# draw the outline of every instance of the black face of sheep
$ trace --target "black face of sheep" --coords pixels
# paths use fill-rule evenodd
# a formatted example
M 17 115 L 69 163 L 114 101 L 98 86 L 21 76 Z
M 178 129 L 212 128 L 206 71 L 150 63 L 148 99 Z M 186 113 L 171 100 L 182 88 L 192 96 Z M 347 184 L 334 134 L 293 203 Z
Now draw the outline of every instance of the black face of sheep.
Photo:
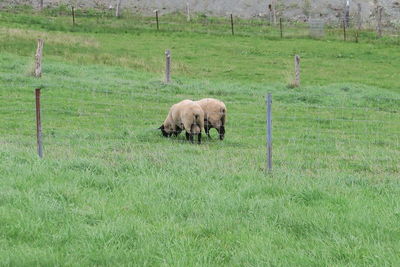
M 218 131 L 219 135 L 219 139 L 222 140 L 224 139 L 225 131 L 225 127 L 223 126 L 222 125 Z
M 167 133 L 165 130 L 165 129 L 164 125 L 162 125 L 157 129 L 161 130 L 163 136 L 166 137 L 170 137 L 171 135 L 171 133 Z
M 174 132 L 173 133 L 173 134 L 176 138 L 182 131 L 182 129 L 178 127 L 176 127 L 176 131 Z

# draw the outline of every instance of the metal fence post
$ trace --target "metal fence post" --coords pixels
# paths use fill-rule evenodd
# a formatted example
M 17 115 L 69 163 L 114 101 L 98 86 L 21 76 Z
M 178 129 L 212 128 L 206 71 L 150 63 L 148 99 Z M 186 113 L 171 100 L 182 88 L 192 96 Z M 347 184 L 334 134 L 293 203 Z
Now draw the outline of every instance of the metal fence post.
M 283 29 L 282 18 L 280 18 L 280 34 L 281 40 L 283 37 Z
M 36 117 L 37 135 L 37 147 L 38 155 L 41 159 L 43 156 L 42 137 L 41 115 L 40 102 L 40 88 L 38 88 L 35 90 L 36 102 Z
M 171 81 L 171 54 L 170 50 L 166 50 L 165 52 L 166 60 L 166 64 L 165 77 L 165 81 L 166 83 L 170 83 Z
M 267 135 L 267 161 L 267 170 L 270 171 L 272 170 L 272 97 L 271 93 L 269 93 L 266 98 L 267 114 L 267 123 L 266 127 Z

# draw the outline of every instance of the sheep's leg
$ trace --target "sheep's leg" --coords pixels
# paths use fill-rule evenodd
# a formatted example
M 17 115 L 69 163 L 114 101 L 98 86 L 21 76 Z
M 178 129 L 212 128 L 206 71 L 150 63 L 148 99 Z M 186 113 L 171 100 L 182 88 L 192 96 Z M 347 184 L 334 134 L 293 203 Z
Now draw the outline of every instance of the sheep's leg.
M 211 127 L 207 127 L 206 133 L 209 139 L 210 138 L 211 139 L 212 138 L 210 134 L 210 131 Z
M 200 132 L 197 137 L 198 137 L 198 144 L 201 144 L 202 133 Z
M 192 143 L 194 143 L 194 138 L 192 132 L 191 134 L 189 134 L 191 144 Z
M 211 128 L 207 123 L 204 127 L 205 132 L 209 139 L 210 138 L 211 138 L 210 134 L 210 130 Z
M 207 119 L 204 127 L 205 131 L 205 132 L 209 139 L 210 138 L 211 138 L 209 131 L 210 131 L 211 127 L 209 124 L 208 120 Z
M 188 132 L 186 132 L 186 140 L 189 141 L 190 140 L 190 136 Z
M 224 126 L 220 126 L 220 128 L 217 128 L 217 130 L 219 134 L 219 139 L 222 140 L 224 139 L 225 132 L 225 128 Z

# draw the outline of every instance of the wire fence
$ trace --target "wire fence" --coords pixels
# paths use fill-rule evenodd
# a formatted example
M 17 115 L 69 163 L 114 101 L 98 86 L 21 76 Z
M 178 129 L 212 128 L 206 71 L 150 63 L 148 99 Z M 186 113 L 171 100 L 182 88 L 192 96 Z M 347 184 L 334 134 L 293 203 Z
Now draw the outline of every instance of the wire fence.
M 220 17 L 212 17 L 201 14 L 192 14 L 188 20 L 186 15 L 181 13 L 165 14 L 158 10 L 155 16 L 143 16 L 139 14 L 126 12 L 123 18 L 115 18 L 114 11 L 78 8 L 74 8 L 74 15 L 72 19 L 72 7 L 63 5 L 59 8 L 53 8 L 44 9 L 43 14 L 53 19 L 42 21 L 38 18 L 34 20 L 35 12 L 30 19 L 30 23 L 54 30 L 60 30 L 106 32 L 135 32 L 139 30 L 156 30 L 162 32 L 180 32 L 222 35 L 255 36 L 274 39 L 287 38 L 315 38 L 329 40 L 341 40 L 358 42 L 375 40 L 381 38 L 400 45 L 400 25 L 392 22 L 391 17 L 384 12 L 375 14 L 367 23 L 356 13 L 346 16 L 345 12 L 335 20 L 329 20 L 322 17 L 310 17 L 302 21 L 298 21 L 282 17 L 273 24 L 268 16 L 261 16 L 250 19 L 243 19 L 233 14 Z M 68 21 L 62 18 L 57 22 L 57 16 L 67 16 Z M 6 18 L 9 20 L 14 18 Z
M 373 102 L 365 97 L 343 96 L 335 96 L 336 101 L 331 105 L 303 103 L 278 92 L 273 94 L 272 113 L 273 163 L 276 168 L 292 167 L 316 171 L 321 169 L 336 170 L 345 170 L 350 168 L 360 171 L 400 173 L 400 98 L 373 98 Z M 157 152 L 161 147 L 172 150 L 175 145 L 188 145 L 183 134 L 169 139 L 163 138 L 158 128 L 164 121 L 171 106 L 184 99 L 196 100 L 209 96 L 201 93 L 173 95 L 167 93 L 149 94 L 138 92 L 111 92 L 85 88 L 70 90 L 55 85 L 42 90 L 41 107 L 44 153 L 44 157 L 58 157 L 64 152 L 81 154 L 90 153 L 92 147 L 100 147 L 107 150 L 117 147 L 128 147 L 133 150 L 147 150 Z M 219 141 L 216 132 L 212 132 L 212 140 L 204 137 L 202 146 L 195 146 L 200 149 L 199 156 L 209 157 L 210 153 L 217 154 L 220 161 L 228 163 L 238 157 L 244 157 L 241 163 L 245 169 L 249 163 L 265 170 L 266 154 L 266 110 L 265 97 L 248 96 L 240 101 L 222 97 L 228 109 L 228 119 L 224 141 Z M 14 148 L 27 149 L 33 153 L 36 148 L 35 109 L 34 90 L 27 89 L 12 93 L 0 108 L 1 116 L 6 118 L 0 130 L 0 141 L 2 146 L 10 145 Z M 355 101 L 359 106 L 352 105 Z
M 400 173 L 399 159 L 400 155 L 399 139 L 400 125 L 400 99 L 396 98 L 369 96 L 360 97 L 346 94 L 327 96 L 331 104 L 314 104 L 306 95 L 284 92 L 274 92 L 272 108 L 273 163 L 279 168 L 285 168 L 289 166 L 315 171 L 321 169 L 338 170 L 355 169 L 361 171 Z M 45 157 L 59 157 L 66 151 L 80 155 L 94 152 L 90 149 L 96 147 L 108 151 L 115 149 L 150 150 L 157 156 L 160 149 L 174 149 L 173 145 L 187 145 L 184 135 L 166 140 L 157 129 L 163 122 L 171 105 L 185 99 L 197 100 L 211 95 L 205 92 L 172 94 L 166 90 L 139 91 L 134 89 L 129 91 L 74 87 L 70 83 L 67 87 L 57 84 L 46 84 L 41 98 L 42 136 Z M 209 157 L 211 153 L 218 154 L 218 161 L 229 163 L 235 162 L 244 168 L 251 166 L 266 169 L 266 120 L 266 104 L 264 96 L 255 94 L 236 98 L 226 94 L 219 97 L 228 107 L 228 122 L 226 126 L 226 140 L 219 142 L 217 138 L 207 139 L 197 152 L 204 157 Z M 223 18 L 213 18 L 198 16 L 188 21 L 178 16 L 167 16 L 157 23 L 161 31 L 193 31 L 220 34 L 262 35 L 275 38 L 304 37 L 313 34 L 318 37 L 359 41 L 361 30 L 352 18 L 340 19 L 337 25 L 326 25 L 320 20 L 313 20 L 310 25 L 280 20 L 278 25 L 273 25 L 264 19 L 256 20 L 241 20 L 232 16 L 228 22 Z M 1 96 L 4 103 L 0 108 L 0 113 L 7 118 L 0 129 L 0 142 L 2 146 L 12 146 L 34 150 L 36 145 L 35 132 L 35 103 L 32 89 L 23 84 L 13 83 L 19 89 Z M 152 17 L 133 17 L 118 24 L 109 23 L 110 30 L 125 25 L 126 29 L 141 27 L 154 29 L 155 23 Z M 102 27 L 115 19 L 105 15 L 98 24 Z M 73 27 L 80 27 L 84 22 L 74 21 Z M 77 10 L 77 19 L 85 15 Z

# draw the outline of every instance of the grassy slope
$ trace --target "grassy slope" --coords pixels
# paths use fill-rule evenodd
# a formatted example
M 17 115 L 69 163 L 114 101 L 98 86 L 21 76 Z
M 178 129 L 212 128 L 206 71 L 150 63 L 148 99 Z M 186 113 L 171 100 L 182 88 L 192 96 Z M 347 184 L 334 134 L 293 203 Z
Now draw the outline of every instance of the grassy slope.
M 255 38 L 176 33 L 172 34 L 139 31 L 135 34 L 98 34 L 37 31 L 34 26 L 2 20 L 1 29 L 0 82 L 0 106 L 2 127 L 0 131 L 0 260 L 7 265 L 101 264 L 180 265 L 208 264 L 245 265 L 378 265 L 399 263 L 399 181 L 399 80 L 395 78 L 399 65 L 397 47 L 380 44 L 348 44 L 303 39 L 278 41 Z M 179 140 L 166 140 L 153 130 L 163 119 L 169 106 L 180 98 L 219 97 L 229 105 L 229 123 L 225 142 L 210 140 L 199 146 L 193 146 Z M 264 94 L 274 92 L 274 173 L 267 177 L 264 173 Z M 43 103 L 45 159 L 39 160 L 35 157 L 33 88 L 43 84 Z M 44 77 L 40 80 L 29 77 L 35 38 L 39 34 L 54 37 L 47 41 L 45 48 Z M 304 88 L 293 90 L 285 88 L 293 53 L 303 54 Z M 162 54 L 165 47 L 173 48 L 175 83 L 167 86 L 162 83 Z M 22 33 L 19 29 L 34 28 Z

